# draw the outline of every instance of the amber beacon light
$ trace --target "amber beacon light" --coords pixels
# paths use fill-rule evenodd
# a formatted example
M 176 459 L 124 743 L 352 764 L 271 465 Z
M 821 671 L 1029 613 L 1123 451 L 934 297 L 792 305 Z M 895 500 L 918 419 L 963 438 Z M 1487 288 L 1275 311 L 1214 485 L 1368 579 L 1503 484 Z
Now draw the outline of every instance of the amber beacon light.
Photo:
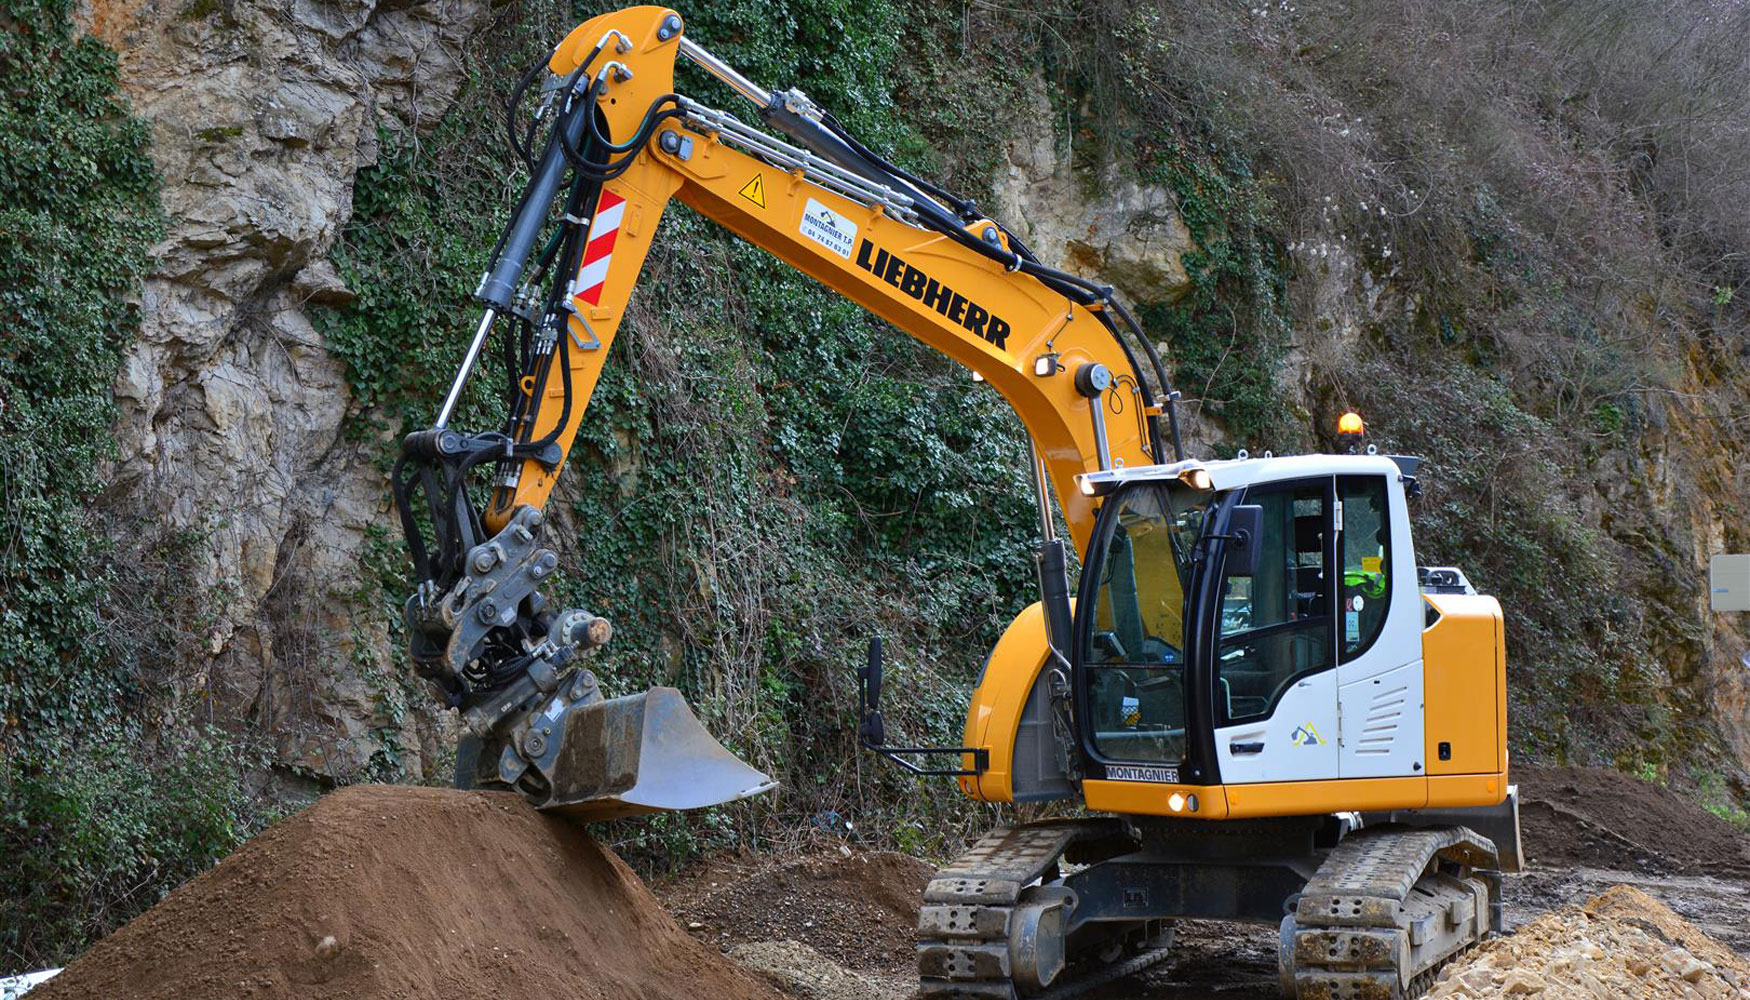
M 1345 413 L 1339 418 L 1337 430 L 1339 443 L 1348 451 L 1352 452 L 1359 444 L 1365 432 L 1364 422 L 1358 413 L 1351 411 Z

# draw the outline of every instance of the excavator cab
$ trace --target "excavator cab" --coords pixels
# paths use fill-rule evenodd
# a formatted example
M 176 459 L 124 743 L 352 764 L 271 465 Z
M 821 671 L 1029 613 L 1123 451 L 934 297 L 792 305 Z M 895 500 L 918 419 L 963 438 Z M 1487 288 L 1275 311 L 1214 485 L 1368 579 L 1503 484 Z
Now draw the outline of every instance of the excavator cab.
M 1085 786 L 1133 803 L 1126 811 L 1173 813 L 1172 793 L 1182 792 L 1183 814 L 1249 814 L 1273 808 L 1341 810 L 1358 791 L 1404 806 L 1427 806 L 1441 745 L 1456 746 L 1452 739 L 1431 740 L 1430 718 L 1468 748 L 1496 781 L 1449 792 L 1453 799 L 1498 800 L 1505 764 L 1494 656 L 1474 665 L 1476 679 L 1491 696 L 1461 722 L 1425 712 L 1425 631 L 1435 612 L 1419 590 L 1406 502 L 1415 460 L 1375 455 L 1311 455 L 1173 465 L 1089 475 L 1102 503 L 1084 564 L 1068 650 L 1074 717 L 1080 720 L 1075 749 Z M 1297 785 L 1290 793 L 1274 787 L 1290 782 L 1371 782 L 1381 779 L 1403 785 Z M 1159 796 L 1117 783 L 1139 781 L 1163 786 Z M 1294 797 L 1279 805 L 1246 786 Z
M 1150 766 L 1182 766 L 1189 758 L 1192 745 L 1188 737 L 1186 595 L 1203 532 L 1209 497 L 1176 482 L 1136 484 L 1109 498 L 1085 572 L 1092 594 L 1080 603 L 1076 651 L 1087 752 L 1101 758 Z

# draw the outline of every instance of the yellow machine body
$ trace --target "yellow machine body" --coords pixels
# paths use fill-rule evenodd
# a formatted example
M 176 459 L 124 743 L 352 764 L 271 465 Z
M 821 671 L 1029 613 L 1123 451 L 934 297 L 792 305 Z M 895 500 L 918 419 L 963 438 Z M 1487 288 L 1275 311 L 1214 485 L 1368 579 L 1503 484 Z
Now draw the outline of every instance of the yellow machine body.
M 583 269 L 600 277 L 587 301 L 577 298 L 567 334 L 583 349 L 569 350 L 573 405 L 562 408 L 561 379 L 545 378 L 548 397 L 534 407 L 536 434 L 557 430 L 559 446 L 568 451 L 624 316 L 658 224 L 670 201 L 678 199 L 969 368 L 1002 394 L 1025 424 L 1078 552 L 1088 550 L 1101 500 L 1081 487 L 1080 476 L 1162 465 L 1171 457 L 1151 453 L 1146 419 L 1151 413 L 1132 386 L 1117 384 L 1090 400 L 1067 374 L 1090 362 L 1125 373 L 1134 363 L 1087 307 L 933 232 L 893 218 L 881 205 L 862 204 L 692 127 L 679 142 L 649 141 L 628 169 L 604 185 Z M 1498 610 L 1488 598 L 1440 599 L 1451 605 L 1423 638 L 1427 740 L 1453 749 L 1413 775 L 1206 784 L 1086 779 L 1079 785 L 1090 810 L 1217 819 L 1353 810 L 1457 806 L 1501 801 L 1506 788 L 1503 661 Z M 965 729 L 966 746 L 988 751 L 988 767 L 959 781 L 964 794 L 985 801 L 1013 801 L 1011 762 L 1024 711 L 1048 658 L 1045 616 L 1037 604 L 1018 616 L 996 645 L 973 697 Z M 631 44 L 609 54 L 626 74 L 608 77 L 597 107 L 608 135 L 630 136 L 659 98 L 672 92 L 681 35 L 662 30 L 677 14 L 651 5 L 602 14 L 578 27 L 556 49 L 547 68 L 566 79 L 598 44 L 616 32 Z M 543 505 L 562 470 L 531 458 L 495 496 L 487 527 L 498 528 L 519 508 Z M 1139 584 L 1176 587 L 1171 565 L 1138 563 Z M 975 222 L 966 231 L 1007 240 L 995 223 Z M 1092 420 L 1095 405 L 1106 407 L 1103 427 Z M 677 122 L 663 130 L 683 134 Z
M 1505 641 L 1501 609 L 1495 598 L 1477 595 L 1434 594 L 1423 597 L 1438 617 L 1422 632 L 1426 773 L 1420 776 L 1206 785 L 1087 780 L 1082 783 L 1083 799 L 1089 810 L 1126 814 L 1172 816 L 1209 820 L 1321 814 L 1344 811 L 1389 811 L 1493 806 L 1505 800 L 1508 789 Z M 973 693 L 964 733 L 965 745 L 988 750 L 988 765 L 981 773 L 959 777 L 959 788 L 971 799 L 988 802 L 1014 802 L 1010 768 L 1027 698 L 1047 662 L 1042 607 L 1034 603 L 1012 621 L 996 645 Z M 963 762 L 971 770 L 971 754 Z M 1441 743 L 1450 747 L 1443 757 Z
M 584 306 L 571 323 L 578 342 L 600 341 L 600 349 L 571 351 L 574 402 L 559 441 L 568 450 L 626 310 L 652 236 L 670 200 L 677 199 L 977 373 L 1007 400 L 1026 426 L 1047 467 L 1076 544 L 1086 543 L 1096 505 L 1076 488 L 1075 475 L 1098 469 L 1089 400 L 1077 392 L 1069 373 L 1082 363 L 1102 363 L 1115 372 L 1130 370 L 1130 361 L 1090 310 L 941 236 L 892 219 L 879 207 L 855 202 L 706 135 L 689 132 L 686 153 L 668 153 L 653 141 L 622 176 L 603 185 L 606 192 L 625 201 L 600 301 Z M 661 40 L 659 26 L 675 12 L 651 5 L 601 15 L 581 25 L 557 48 L 548 68 L 566 76 L 609 30 L 621 31 L 633 42 L 630 51 L 614 56 L 631 70 L 630 78 L 613 86 L 599 108 L 614 136 L 631 134 L 653 101 L 674 90 L 673 69 L 680 37 Z M 1107 448 L 1114 461 L 1140 466 L 1168 458 L 1149 454 L 1143 421 L 1148 411 L 1128 390 L 1115 388 L 1106 398 L 1117 413 L 1107 424 Z M 495 529 L 520 505 L 543 505 L 564 466 L 550 470 L 530 459 L 514 488 L 501 491 L 489 516 Z M 849 228 L 842 253 L 804 234 L 821 230 L 803 220 L 810 211 Z M 555 401 L 541 408 L 543 434 L 559 420 L 559 379 L 547 380 Z M 1057 366 L 1047 375 L 1035 374 L 1035 360 L 1048 352 L 1057 355 Z M 993 320 L 1007 330 L 993 338 Z M 980 234 L 989 223 L 966 228 Z

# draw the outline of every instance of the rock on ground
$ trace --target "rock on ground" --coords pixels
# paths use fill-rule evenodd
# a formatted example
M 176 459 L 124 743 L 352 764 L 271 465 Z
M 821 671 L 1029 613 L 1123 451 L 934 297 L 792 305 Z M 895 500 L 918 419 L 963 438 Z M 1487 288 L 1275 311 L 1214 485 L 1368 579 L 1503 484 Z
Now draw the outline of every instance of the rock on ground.
M 803 944 L 850 968 L 865 971 L 901 970 L 909 976 L 915 965 L 915 927 L 923 890 L 935 870 L 920 860 L 896 853 L 858 850 L 845 846 L 799 856 L 746 862 L 718 859 L 659 891 L 678 918 L 699 940 L 720 946 L 786 940 Z
M 1509 936 L 1490 941 L 1471 956 L 1445 969 L 1428 995 L 1429 1000 L 1537 997 L 1547 1000 L 1607 1000 L 1630 997 L 1647 1000 L 1750 1000 L 1750 962 L 1708 937 L 1653 898 L 1636 889 L 1618 885 L 1582 906 L 1567 907 L 1545 915 Z
M 853 972 L 805 944 L 789 940 L 740 944 L 731 948 L 727 954 L 737 962 L 766 976 L 787 993 L 802 1000 L 904 1000 L 915 992 L 915 983 L 899 977 Z

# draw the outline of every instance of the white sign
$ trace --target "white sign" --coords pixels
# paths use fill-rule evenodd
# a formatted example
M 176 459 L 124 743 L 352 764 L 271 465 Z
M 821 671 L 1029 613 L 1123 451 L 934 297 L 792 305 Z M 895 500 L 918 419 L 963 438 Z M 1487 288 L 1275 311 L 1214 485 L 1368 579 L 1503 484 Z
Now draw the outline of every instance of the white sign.
M 809 198 L 800 225 L 801 234 L 848 260 L 851 256 L 859 228 L 849 218 L 814 199 Z
M 1711 558 L 1709 580 L 1711 607 L 1716 612 L 1750 612 L 1750 554 L 1716 554 Z
M 13 976 L 0 977 L 0 998 L 7 1000 L 14 1000 L 57 975 L 61 970 L 57 968 Z

